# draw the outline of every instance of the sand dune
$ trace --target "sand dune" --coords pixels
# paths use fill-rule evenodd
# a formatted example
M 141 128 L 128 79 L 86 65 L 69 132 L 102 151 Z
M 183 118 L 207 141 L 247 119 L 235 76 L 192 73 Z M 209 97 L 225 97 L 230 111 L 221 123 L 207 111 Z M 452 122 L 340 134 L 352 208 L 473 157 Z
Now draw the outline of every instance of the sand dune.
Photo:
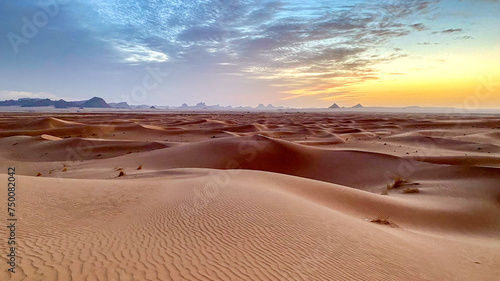
M 463 140 L 475 142 L 492 144 L 498 146 L 500 146 L 500 132 L 496 131 L 495 132 L 481 133 L 467 135 L 463 136 L 459 136 L 458 138 Z
M 389 178 L 384 178 L 384 173 L 397 175 L 399 166 L 406 160 L 398 157 L 375 153 L 356 151 L 336 151 L 305 146 L 277 139 L 257 135 L 250 137 L 231 137 L 205 141 L 138 154 L 121 156 L 117 158 L 74 164 L 74 171 L 80 173 L 85 170 L 92 170 L 93 174 L 101 168 L 106 178 L 115 163 L 120 163 L 120 167 L 130 170 L 140 165 L 147 169 L 158 170 L 177 168 L 246 169 L 267 171 L 304 177 L 352 186 L 363 186 L 367 184 L 374 186 L 385 187 Z M 350 173 L 355 170 L 359 170 L 359 175 L 355 178 Z M 419 167 L 427 164 L 418 162 Z M 65 173 L 66 177 L 73 173 Z M 93 175 L 99 177 L 99 173 Z
M 363 193 L 349 188 L 273 174 L 243 171 L 233 176 L 229 173 L 222 175 L 228 182 L 205 191 L 204 186 L 218 173 L 205 170 L 188 170 L 183 177 L 159 177 L 144 187 L 141 180 L 92 181 L 88 180 L 19 178 L 26 190 L 22 198 L 25 205 L 20 216 L 24 217 L 32 232 L 23 239 L 24 257 L 20 265 L 20 276 L 28 276 L 32 279 L 89 280 L 93 279 L 146 280 L 280 279 L 284 280 L 389 279 L 419 280 L 452 279 L 458 276 L 462 279 L 494 280 L 498 273 L 498 255 L 499 245 L 486 238 L 456 238 L 410 231 L 406 228 L 417 223 L 411 213 L 430 212 L 432 206 L 414 207 L 393 219 L 394 227 L 371 223 L 367 220 L 387 215 L 384 211 L 397 214 L 401 212 L 405 202 L 391 202 L 388 198 Z M 429 214 L 416 220 L 428 229 L 442 222 L 450 221 L 450 217 L 437 218 Z M 457 212 L 455 219 L 461 216 L 468 226 L 473 218 Z M 445 214 L 446 210 L 434 209 L 433 214 Z M 456 206 L 447 211 L 451 214 L 460 207 Z M 451 221 L 459 227 L 464 221 Z M 2 271 L 2 279 L 10 277 Z M 481 221 L 473 224 L 479 227 Z
M 492 144 L 484 143 L 469 142 L 467 141 L 450 139 L 425 136 L 410 136 L 393 136 L 386 138 L 386 141 L 390 141 L 395 142 L 402 144 L 409 144 L 418 147 L 432 146 L 436 148 L 444 149 L 448 149 L 458 151 L 475 151 L 483 149 L 484 151 L 497 153 L 500 152 L 500 147 Z
M 87 138 L 77 138 L 63 139 L 48 135 L 43 135 L 39 137 L 25 138 L 20 139 L 16 137 L 5 138 L 4 141 L 0 140 L 0 143 L 5 142 L 11 143 L 12 148 L 5 154 L 7 158 L 28 161 L 70 161 L 77 160 L 100 159 L 119 156 L 127 154 L 153 150 L 173 146 L 176 144 L 169 144 L 161 142 L 125 141 L 121 140 L 106 140 Z
M 36 114 L 0 115 L 0 169 L 16 166 L 18 193 L 18 272 L 11 275 L 7 270 L 5 247 L 0 257 L 0 280 L 497 280 L 500 273 L 500 153 L 497 146 L 500 118 L 493 116 L 458 116 L 367 114 L 214 113 L 192 114 L 95 114 L 41 116 Z M 7 228 L 0 228 L 0 236 L 7 237 Z M 6 193 L 1 192 L 0 201 L 7 202 Z M 8 182 L 4 171 L 0 181 Z
M 134 168 L 140 165 L 149 170 L 159 171 L 176 168 L 245 169 L 266 171 L 297 176 L 329 182 L 377 192 L 381 192 L 397 175 L 406 175 L 406 179 L 414 181 L 431 179 L 435 177 L 455 177 L 457 173 L 466 174 L 472 178 L 484 176 L 500 180 L 500 176 L 497 169 L 492 169 L 476 167 L 465 167 L 457 162 L 455 167 L 428 164 L 423 162 L 428 162 L 442 164 L 437 161 L 426 161 L 430 158 L 405 158 L 364 151 L 338 150 L 331 150 L 312 147 L 257 135 L 250 137 L 231 137 L 188 144 L 165 149 L 160 149 L 139 154 L 133 154 L 106 160 L 92 161 L 70 165 L 72 171 L 61 175 L 56 173 L 52 176 L 79 177 L 72 173 L 85 174 L 91 173 L 95 177 L 109 178 L 115 175 L 115 163 L 119 163 L 121 168 L 133 172 Z M 473 158 L 480 162 L 482 158 Z M 498 158 L 488 159 L 493 162 Z M 200 159 L 199 155 L 205 156 Z
M 50 117 L 41 117 L 39 118 L 28 118 L 21 124 L 17 121 L 13 121 L 7 120 L 7 122 L 2 122 L 2 129 L 7 130 L 17 129 L 21 128 L 24 130 L 29 130 L 50 129 L 62 127 L 69 127 L 85 125 L 80 123 L 71 121 L 63 120 L 58 118 Z
M 430 156 L 424 157 L 412 157 L 409 159 L 415 159 L 413 160 L 439 164 L 453 165 L 466 166 L 493 167 L 500 168 L 500 157 L 490 156 L 492 157 L 486 156 L 476 156 L 472 157 L 462 156 L 438 156 L 434 157 Z

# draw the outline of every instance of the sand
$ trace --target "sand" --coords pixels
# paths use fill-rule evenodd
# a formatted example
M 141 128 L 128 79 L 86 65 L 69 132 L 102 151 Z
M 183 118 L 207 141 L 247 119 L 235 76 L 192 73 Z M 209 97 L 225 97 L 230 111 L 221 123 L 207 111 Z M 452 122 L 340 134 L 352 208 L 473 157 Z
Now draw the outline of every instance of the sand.
M 155 113 L 100 113 L 83 114 L 51 113 L 0 113 L 0 180 L 5 186 L 0 193 L 0 218 L 7 225 L 7 167 L 16 167 L 17 257 L 15 274 L 8 272 L 6 239 L 9 235 L 7 227 L 0 228 L 3 243 L 0 249 L 0 280 L 498 280 L 500 270 L 500 116 L 480 115 L 463 116 L 453 115 L 369 113 Z

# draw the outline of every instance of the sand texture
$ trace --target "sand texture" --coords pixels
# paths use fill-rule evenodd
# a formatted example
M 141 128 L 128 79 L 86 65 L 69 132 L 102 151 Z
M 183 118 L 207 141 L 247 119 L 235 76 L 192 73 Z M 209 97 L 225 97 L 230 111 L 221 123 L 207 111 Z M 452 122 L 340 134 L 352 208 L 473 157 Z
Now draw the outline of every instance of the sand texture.
M 7 167 L 16 167 L 17 201 L 17 261 L 15 274 L 7 272 L 7 227 L 0 227 L 0 280 L 323 280 L 499 280 L 500 272 L 500 117 L 487 115 L 453 116 L 425 114 L 328 113 L 204 113 L 102 113 L 78 114 L 0 113 L 0 182 L 4 187 L 0 193 L 0 219 L 7 224 Z

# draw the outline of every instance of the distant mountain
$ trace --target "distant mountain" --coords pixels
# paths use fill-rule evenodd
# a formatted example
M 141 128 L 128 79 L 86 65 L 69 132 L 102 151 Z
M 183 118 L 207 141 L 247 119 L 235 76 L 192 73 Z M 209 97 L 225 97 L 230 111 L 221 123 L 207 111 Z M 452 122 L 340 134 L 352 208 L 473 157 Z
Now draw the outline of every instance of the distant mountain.
M 196 110 L 200 109 L 209 110 L 229 110 L 233 109 L 233 107 L 229 105 L 227 106 L 222 106 L 218 104 L 214 105 L 205 105 L 207 104 L 203 102 L 199 102 L 194 106 L 190 106 L 185 103 L 184 103 L 179 107 L 169 107 L 167 108 L 174 109 L 187 109 Z
M 149 109 L 150 107 L 151 106 L 146 104 L 143 104 L 139 105 L 131 105 L 130 107 L 133 109 Z
M 249 106 L 238 106 L 233 109 L 240 110 L 248 110 L 255 109 Z
M 257 107 L 254 108 L 257 109 L 281 109 L 284 107 L 280 106 L 281 107 L 276 107 L 271 104 L 268 104 L 266 107 L 264 104 L 260 103 Z
M 18 100 L 10 100 L 0 101 L 0 106 L 19 106 L 21 102 L 20 99 Z
M 203 107 L 206 109 L 217 110 L 227 110 L 232 109 L 232 106 L 228 105 L 230 106 L 220 106 L 219 104 L 215 104 L 217 105 L 207 106 Z
M 196 106 L 193 107 L 196 109 L 207 109 L 207 105 L 203 102 L 199 102 Z
M 99 97 L 94 97 L 89 100 L 85 102 L 81 105 L 81 107 L 86 108 L 112 108 L 110 105 L 105 102 L 105 100 Z
M 56 108 L 112 108 L 136 110 L 147 109 L 169 109 L 192 110 L 223 110 L 281 110 L 286 109 L 282 106 L 276 107 L 271 104 L 265 105 L 261 103 L 256 107 L 244 106 L 232 107 L 231 105 L 223 106 L 218 104 L 214 105 L 208 105 L 204 102 L 200 102 L 193 106 L 190 106 L 184 102 L 180 107 L 158 106 L 153 106 L 144 104 L 142 105 L 130 105 L 126 102 L 122 102 L 108 103 L 103 99 L 99 97 L 94 97 L 89 100 L 75 101 L 66 101 L 62 99 L 56 100 L 36 98 L 20 98 L 16 100 L 10 100 L 0 101 L 0 106 L 40 107 L 45 107 L 52 106 Z
M 102 98 L 95 97 L 91 99 L 86 101 L 66 101 L 62 99 L 55 101 L 56 100 L 33 98 L 21 98 L 17 100 L 10 100 L 0 101 L 0 106 L 10 106 L 33 107 L 42 107 L 53 106 L 56 108 L 86 107 L 89 108 L 111 108 L 111 106 L 105 102 Z
M 125 109 L 129 109 L 131 108 L 129 104 L 126 102 L 119 102 L 117 103 L 109 103 L 110 106 L 114 108 Z
M 37 99 L 35 100 L 26 100 L 21 102 L 24 103 L 20 106 L 25 107 L 38 107 L 49 106 L 54 105 L 52 100 L 48 99 Z
M 256 107 L 244 106 L 240 106 L 234 107 L 230 105 L 224 106 L 218 105 L 220 104 L 212 105 L 208 105 L 204 102 L 200 102 L 193 106 L 189 106 L 188 104 L 184 103 L 180 106 L 176 107 L 165 107 L 163 108 L 169 109 L 192 110 L 201 110 L 199 109 L 208 110 L 239 110 L 237 111 L 244 110 L 267 110 L 284 109 L 284 106 L 276 107 L 271 104 L 268 104 L 267 106 L 261 103 Z
M 82 104 L 78 104 L 78 102 L 69 102 L 62 99 L 53 102 L 55 103 L 53 104 L 55 108 L 64 108 L 77 107 L 81 105 Z
M 33 107 L 38 107 L 53 106 L 57 108 L 77 107 L 80 104 L 77 102 L 68 102 L 64 100 L 61 99 L 57 101 L 49 100 L 51 99 L 27 98 L 21 98 L 17 100 L 18 101 L 12 100 L 0 101 L 0 106 L 10 106 Z
M 338 109 L 341 107 L 335 103 L 333 105 L 328 108 L 331 109 Z
M 352 107 L 353 108 L 363 108 L 363 106 L 362 105 L 358 103 L 358 104 Z

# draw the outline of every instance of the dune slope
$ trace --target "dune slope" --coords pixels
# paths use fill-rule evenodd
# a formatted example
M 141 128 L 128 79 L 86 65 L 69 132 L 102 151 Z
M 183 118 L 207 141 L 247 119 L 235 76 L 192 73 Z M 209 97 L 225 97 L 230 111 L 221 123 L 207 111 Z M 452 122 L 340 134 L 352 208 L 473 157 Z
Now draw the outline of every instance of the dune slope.
M 17 273 L 7 273 L 7 247 L 0 247 L 0 280 L 497 280 L 500 273 L 500 160 L 499 140 L 500 116 L 454 116 L 415 114 L 335 113 L 166 113 L 154 113 L 0 113 L 0 182 L 7 183 L 7 167 L 16 167 L 17 225 Z M 7 202 L 7 192 L 0 192 L 0 205 Z M 0 227 L 0 237 L 8 237 L 7 227 Z M 6 212 L 0 212 L 0 218 L 6 221 Z
M 90 180 L 19 178 L 24 190 L 19 196 L 23 203 L 19 216 L 23 218 L 23 225 L 31 230 L 20 239 L 21 259 L 18 265 L 19 273 L 11 277 L 4 269 L 0 272 L 2 280 L 224 280 L 333 280 L 345 278 L 355 280 L 379 279 L 388 280 L 445 280 L 459 276 L 458 280 L 493 280 L 499 273 L 498 267 L 500 244 L 490 244 L 486 238 L 446 240 L 439 236 L 428 236 L 406 231 L 402 219 L 397 226 L 374 224 L 362 218 L 375 219 L 378 214 L 367 209 L 364 214 L 353 215 L 349 210 L 353 204 L 338 204 L 334 198 L 350 198 L 361 204 L 368 199 L 360 192 L 329 184 L 261 172 L 239 171 L 235 174 L 205 170 L 177 170 L 174 175 L 158 178 L 144 187 L 141 180 Z M 225 181 L 208 189 L 204 185 L 214 177 L 223 177 Z M 321 189 L 331 199 L 317 198 Z M 383 206 L 384 202 L 370 203 Z

